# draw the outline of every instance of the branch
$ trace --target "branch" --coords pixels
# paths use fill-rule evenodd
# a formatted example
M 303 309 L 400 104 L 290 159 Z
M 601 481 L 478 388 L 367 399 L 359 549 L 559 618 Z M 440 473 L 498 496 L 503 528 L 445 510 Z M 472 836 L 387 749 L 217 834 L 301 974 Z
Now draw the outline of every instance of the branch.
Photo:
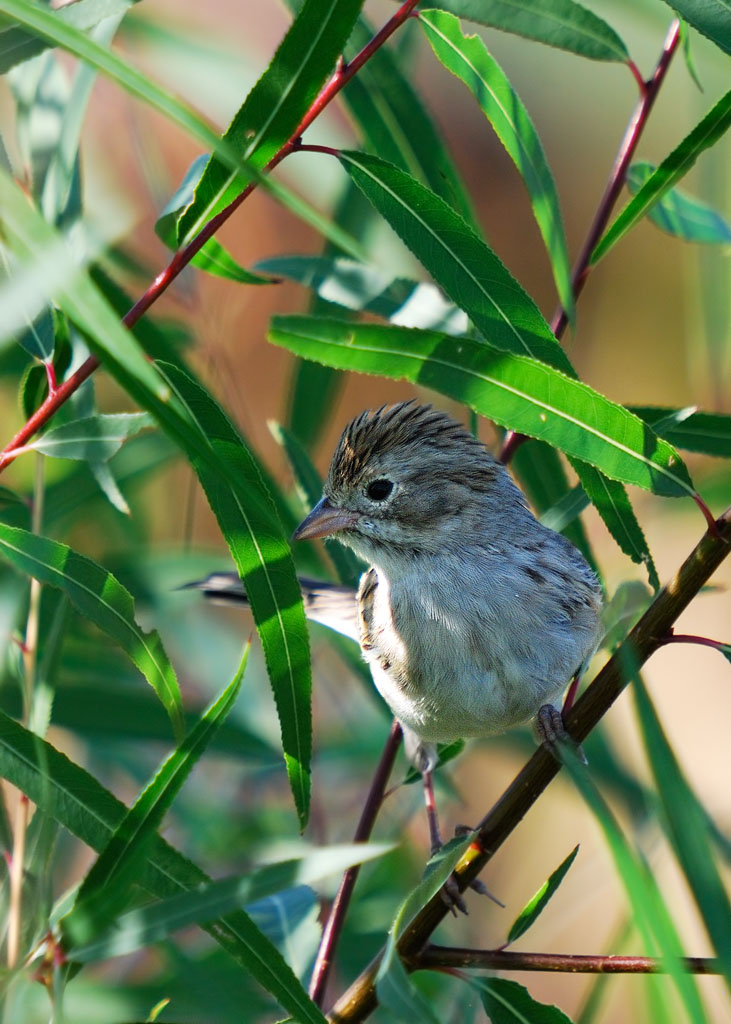
M 309 996 L 318 1006 L 322 1005 L 328 978 L 335 952 L 352 894 L 361 865 L 354 865 L 345 871 L 324 928 L 312 974 L 309 989 Z M 384 798 L 385 790 L 401 742 L 402 732 L 400 724 L 394 720 L 375 774 L 352 842 L 364 842 L 368 840 Z
M 406 964 L 408 970 L 469 968 L 488 970 L 575 973 L 622 974 L 665 973 L 667 969 L 661 960 L 645 956 L 556 954 L 509 951 L 501 949 L 486 950 L 430 945 Z M 718 959 L 706 957 L 686 957 L 679 961 L 686 972 L 697 974 L 720 974 L 721 970 Z
M 603 667 L 567 716 L 566 727 L 574 739 L 581 743 L 600 720 L 626 686 L 623 670 L 628 650 L 632 653 L 633 663 L 640 666 L 662 645 L 675 621 L 731 551 L 731 507 L 716 522 L 716 533 L 707 531 L 670 582 L 660 590 L 653 602 L 614 654 Z M 455 878 L 460 891 L 464 892 L 515 828 L 560 770 L 560 764 L 543 745 L 534 754 L 502 796 L 480 823 L 473 842 L 455 869 Z M 331 1009 L 328 1019 L 333 1024 L 353 1024 L 367 1018 L 377 1004 L 375 978 L 382 955 L 382 951 Z M 397 945 L 407 967 L 425 946 L 434 930 L 449 911 L 438 892 L 409 924 Z
M 680 23 L 677 19 L 672 22 L 652 78 L 645 84 L 645 88 L 629 122 L 617 154 L 608 182 L 583 246 L 572 271 L 572 288 L 575 300 L 579 297 L 591 269 L 590 258 L 596 245 L 603 234 L 625 181 L 627 170 L 641 137 L 660 88 L 663 83 L 680 38 Z M 517 449 L 527 437 L 509 430 L 505 436 L 499 460 L 507 465 Z M 558 341 L 562 337 L 568 322 L 566 311 L 559 305 L 551 321 L 551 329 Z
M 341 63 L 312 104 L 290 138 L 270 160 L 262 170 L 268 174 L 286 157 L 299 148 L 301 135 L 360 69 L 410 16 L 419 0 L 406 0 L 397 11 L 348 64 Z M 122 319 L 122 323 L 129 328 L 133 327 L 191 261 L 203 246 L 256 188 L 256 182 L 251 182 L 228 206 L 211 219 L 189 243 L 175 254 L 167 267 L 158 274 L 148 288 Z M 101 362 L 92 355 L 54 394 L 50 394 L 16 435 L 0 453 L 0 472 L 20 454 L 16 450 L 24 446 L 98 367 Z

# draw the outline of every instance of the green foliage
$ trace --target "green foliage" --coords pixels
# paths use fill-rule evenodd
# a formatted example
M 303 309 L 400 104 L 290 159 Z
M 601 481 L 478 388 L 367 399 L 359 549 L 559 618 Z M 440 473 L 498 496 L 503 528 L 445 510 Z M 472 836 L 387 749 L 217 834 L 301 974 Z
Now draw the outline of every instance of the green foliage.
M 419 1021 L 477 1020 L 566 1022 L 570 1017 L 510 979 L 421 969 L 431 934 L 411 935 L 420 920 L 447 912 L 439 892 L 456 865 L 487 854 L 473 833 L 449 843 L 428 863 L 419 829 L 404 828 L 419 802 L 418 772 L 397 765 L 376 842 L 329 843 L 353 833 L 386 733 L 385 712 L 355 643 L 314 631 L 315 691 L 297 571 L 356 585 L 364 566 L 341 546 L 289 545 L 293 528 L 319 498 L 332 439 L 349 413 L 382 397 L 360 397 L 360 373 L 409 384 L 423 400 L 449 405 L 497 452 L 501 439 L 537 516 L 578 545 L 609 591 L 600 659 L 616 651 L 631 686 L 649 774 L 624 761 L 609 729 L 595 729 L 583 742 L 589 769 L 565 750 L 566 773 L 600 827 L 635 926 L 616 942 L 661 960 L 644 987 L 647 1007 L 627 996 L 636 1019 L 710 1021 L 711 1004 L 682 959 L 690 949 L 672 882 L 654 868 L 658 850 L 676 862 L 724 977 L 731 981 L 730 905 L 721 870 L 730 842 L 689 781 L 684 752 L 673 749 L 625 639 L 655 598 L 631 562 L 644 567 L 656 595 L 662 585 L 650 545 L 682 504 L 660 499 L 729 493 L 709 476 L 709 459 L 731 458 L 731 422 L 724 390 L 730 315 L 723 272 L 730 237 L 719 151 L 731 118 L 731 93 L 723 94 L 731 36 L 728 0 L 671 0 L 683 33 L 670 32 L 655 79 L 646 57 L 651 21 L 628 6 L 621 31 L 575 0 L 433 0 L 384 8 L 357 0 L 287 0 L 286 4 L 210 5 L 193 26 L 184 3 L 171 15 L 131 0 L 0 0 L 0 70 L 6 74 L 0 147 L 0 458 L 0 540 L 0 778 L 27 798 L 1 807 L 3 937 L 0 1000 L 6 1021 L 186 1020 L 326 1022 L 306 986 L 341 872 L 362 867 L 333 960 L 330 991 L 365 970 L 356 1019 Z M 704 259 L 684 305 L 705 315 L 683 324 L 687 350 L 660 358 L 636 329 L 632 290 L 591 268 L 646 216 L 667 234 L 646 242 Z M 565 878 L 587 829 L 584 804 L 567 822 L 565 850 L 540 858 L 543 884 L 527 904 L 520 845 L 543 841 L 522 824 L 500 879 L 509 916 L 496 922 L 511 944 L 533 925 Z M 652 115 L 654 153 L 639 148 L 596 206 L 595 179 L 610 121 L 589 107 L 596 88 L 623 109 L 638 49 L 649 81 L 627 138 L 636 143 Z M 252 618 L 211 608 L 187 584 L 233 562 L 245 587 L 258 636 L 244 677 Z M 681 99 L 653 105 L 667 66 L 682 44 L 691 73 L 706 88 L 702 118 Z M 454 808 L 453 758 L 472 756 L 458 739 L 439 748 L 438 782 Z M 534 798 L 512 786 L 495 805 L 516 825 Z M 527 730 L 490 745 L 486 758 L 531 754 Z M 605 296 L 599 332 L 596 299 L 575 301 L 590 270 Z M 644 305 L 653 294 L 644 267 L 631 284 Z M 718 651 L 731 663 L 731 645 L 708 637 L 686 638 Z M 632 197 L 611 225 L 613 198 L 624 184 Z M 676 566 L 664 543 L 657 564 L 670 574 Z M 583 219 L 595 222 L 582 251 L 578 234 Z M 584 514 L 598 513 L 616 549 Z M 697 516 L 688 529 L 688 551 L 702 528 Z M 551 318 L 542 304 L 555 291 L 559 304 Z M 497 911 L 482 902 L 475 920 Z M 682 180 L 699 161 L 688 192 Z

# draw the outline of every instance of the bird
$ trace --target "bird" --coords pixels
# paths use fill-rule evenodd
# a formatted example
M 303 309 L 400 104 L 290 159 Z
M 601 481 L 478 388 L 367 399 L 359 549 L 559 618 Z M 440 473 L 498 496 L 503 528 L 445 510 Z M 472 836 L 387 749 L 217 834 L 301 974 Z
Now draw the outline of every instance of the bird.
M 336 538 L 368 564 L 357 589 L 304 582 L 307 615 L 357 639 L 376 687 L 402 728 L 406 753 L 423 778 L 432 854 L 443 846 L 432 788 L 438 743 L 500 734 L 535 719 L 540 737 L 550 743 L 566 737 L 558 701 L 571 682 L 573 690 L 601 640 L 602 590 L 598 579 L 578 549 L 567 538 L 539 523 L 508 471 L 472 433 L 445 412 L 411 400 L 362 412 L 345 427 L 334 451 L 321 498 L 294 532 L 293 540 Z M 220 574 L 199 584 L 209 596 L 222 597 L 226 588 Z M 229 579 L 228 592 L 241 594 L 240 584 Z

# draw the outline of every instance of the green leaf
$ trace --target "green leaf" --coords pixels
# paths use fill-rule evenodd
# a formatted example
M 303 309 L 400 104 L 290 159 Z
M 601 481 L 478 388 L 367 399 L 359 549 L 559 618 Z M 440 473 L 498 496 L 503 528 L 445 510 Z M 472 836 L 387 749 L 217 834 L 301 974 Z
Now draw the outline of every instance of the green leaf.
M 12 24 L 13 12 L 8 10 L 9 18 L 0 22 L 0 74 L 6 73 L 10 68 L 35 56 L 54 43 L 30 31 L 24 30 L 17 24 Z M 69 25 L 83 32 L 87 31 L 104 19 L 113 15 L 122 16 L 138 0 L 77 0 L 77 2 L 63 6 L 51 14 L 63 24 Z
M 548 253 L 560 301 L 570 320 L 574 319 L 574 298 L 568 252 L 558 196 L 552 174 L 537 132 L 526 109 L 504 72 L 490 54 L 479 36 L 465 36 L 460 29 L 459 21 L 452 15 L 438 11 L 426 11 L 421 14 L 419 20 L 436 55 L 446 68 L 464 83 L 477 100 L 482 110 L 522 177 L 529 194 L 534 215 Z
M 660 201 L 663 197 L 691 168 L 700 154 L 719 140 L 731 124 L 731 90 L 719 100 L 709 112 L 657 168 L 618 216 L 593 251 L 590 263 L 595 264 L 644 216 Z
M 182 212 L 190 206 L 194 199 L 196 189 L 210 157 L 203 153 L 192 162 L 181 184 L 165 206 L 155 225 L 155 232 L 167 246 L 174 251 L 179 248 L 180 240 L 178 236 L 178 220 Z M 223 246 L 214 238 L 210 238 L 191 261 L 193 266 L 221 277 L 245 284 L 272 284 L 272 280 L 253 273 L 240 266 Z
M 610 533 L 622 551 L 630 557 L 635 563 L 644 565 L 647 570 L 650 583 L 655 590 L 659 589 L 660 584 L 657 572 L 646 538 L 636 517 L 628 496 L 623 486 L 617 482 L 608 478 L 587 463 L 572 460 L 575 468 L 580 474 L 581 483 L 586 494 L 598 511 Z
M 521 911 L 509 930 L 507 941 L 508 945 L 515 941 L 529 929 L 541 913 L 561 883 L 573 863 L 579 849 L 578 844 L 564 860 L 552 873 Z
M 374 156 L 343 150 L 338 156 L 352 178 L 441 287 L 468 316 L 492 346 L 507 352 L 529 355 L 575 376 L 567 358 L 535 304 L 486 243 L 475 234 L 466 222 L 437 196 L 406 173 Z
M 674 188 L 667 191 L 662 198 L 650 209 L 647 216 L 656 226 L 674 236 L 688 241 L 718 244 L 728 244 L 731 240 L 731 226 L 720 213 L 707 204 L 679 189 Z M 627 186 L 632 195 L 636 194 L 656 170 L 655 165 L 647 162 L 639 162 L 630 166 L 627 175 Z
M 652 601 L 653 595 L 641 581 L 635 580 L 621 582 L 610 600 L 606 603 L 602 612 L 603 639 L 601 645 L 611 652 L 622 642 Z
M 464 403 L 502 425 L 543 440 L 595 466 L 608 476 L 670 497 L 694 494 L 686 468 L 673 448 L 655 436 L 642 421 L 584 384 L 525 357 L 496 352 L 473 338 L 452 338 L 433 332 L 296 317 L 274 317 L 268 334 L 270 340 L 304 357 L 342 368 L 414 381 Z
M 731 984 L 731 931 L 728 926 L 731 919 L 731 904 L 714 856 L 707 815 L 684 776 L 663 729 L 640 674 L 634 667 L 629 656 L 627 668 L 631 673 L 633 694 L 649 762 L 662 804 L 665 828 L 715 949 L 727 983 Z
M 327 302 L 351 310 L 369 312 L 402 326 L 440 330 L 450 334 L 463 334 L 469 326 L 465 313 L 445 299 L 442 292 L 432 284 L 393 276 L 379 268 L 342 257 L 329 258 L 314 256 L 293 255 L 267 259 L 258 263 L 257 267 L 273 275 L 293 280 L 315 291 L 318 297 Z
M 375 981 L 376 988 L 380 1002 L 401 1020 L 437 1021 L 430 1007 L 411 984 L 398 954 L 397 942 L 407 926 L 416 915 L 443 886 L 472 841 L 469 835 L 446 843 L 428 862 L 422 881 L 411 891 L 401 905 L 389 931 L 388 939 Z
M 65 948 L 72 954 L 76 946 L 87 945 L 112 924 L 128 901 L 133 886 L 146 859 L 149 847 L 162 823 L 164 817 L 191 771 L 235 702 L 247 663 L 250 644 L 246 644 L 237 672 L 229 685 L 204 713 L 200 720 L 174 752 L 169 756 L 126 814 L 82 882 L 70 913 L 61 920 Z
M 731 55 L 731 5 L 728 0 L 666 0 L 669 4 L 684 20 L 711 40 L 725 52 Z
M 657 434 L 680 448 L 699 453 L 727 458 L 731 458 L 731 416 L 727 415 L 697 411 L 696 407 L 688 407 L 684 409 L 674 409 L 670 407 L 630 407 L 633 412 L 648 423 Z
M 127 809 L 92 776 L 0 711 L 0 775 L 24 792 L 39 808 L 96 851 L 101 851 L 123 818 Z M 326 1024 L 323 1015 L 307 996 L 301 985 L 279 953 L 244 912 L 239 910 L 204 927 L 222 947 L 303 1024 Z M 148 854 L 147 863 L 138 883 L 153 896 L 164 897 L 183 892 L 192 892 L 210 880 L 198 867 L 157 836 Z
M 422 97 L 412 86 L 408 65 L 387 46 L 378 49 L 351 80 L 343 93 L 343 101 L 359 125 L 369 149 L 422 181 L 459 213 L 479 235 L 479 227 L 468 192 L 437 126 L 424 104 Z M 362 16 L 357 22 L 348 47 L 348 54 L 366 45 L 375 33 Z
M 144 429 L 154 427 L 156 423 L 148 413 L 128 413 L 124 414 L 99 414 L 72 421 L 51 429 L 29 443 L 26 447 L 51 457 L 90 461 L 106 461 L 118 451 L 124 442 Z
M 223 136 L 224 140 L 242 160 L 261 170 L 294 133 L 340 57 L 364 0 L 306 0 L 277 50 L 271 62 L 246 99 Z M 178 220 L 178 239 L 185 242 L 195 236 L 207 222 L 241 193 L 250 179 L 234 173 L 216 157 L 212 155 L 195 189 L 195 198 Z
M 266 865 L 242 875 L 209 882 L 192 893 L 184 893 L 140 907 L 119 916 L 112 930 L 93 940 L 74 947 L 73 960 L 77 962 L 90 962 L 128 954 L 162 940 L 181 928 L 209 922 L 244 904 L 254 902 L 296 886 L 309 885 L 327 876 L 382 856 L 394 848 L 391 844 L 366 844 L 333 846 L 315 850 L 298 858 Z
M 285 762 L 301 826 L 306 825 L 310 788 L 311 728 L 309 647 L 303 607 L 291 553 L 275 506 L 265 486 L 256 463 L 237 431 L 206 390 L 176 366 L 162 366 L 172 390 L 188 416 L 183 432 L 180 423 L 165 416 L 166 410 L 160 408 L 161 422 L 184 449 L 201 482 L 246 589 L 262 643 L 280 722 Z
M 469 980 L 469 984 L 478 991 L 484 1008 L 492 1024 L 571 1024 L 570 1018 L 557 1007 L 535 1001 L 527 989 L 516 982 L 507 979 L 495 977 L 482 977 Z
M 647 953 L 654 955 L 661 954 L 663 966 L 672 979 L 691 1020 L 696 1024 L 704 1024 L 706 1018 L 699 995 L 695 978 L 684 970 L 682 959 L 684 952 L 664 898 L 649 867 L 642 857 L 632 849 L 610 809 L 604 800 L 584 765 L 580 763 L 573 752 L 569 750 L 563 758 L 565 768 L 602 829 L 620 878 L 624 886 L 635 924 L 643 941 Z M 662 1016 L 656 1019 L 671 1019 L 670 1009 L 666 1007 Z M 658 1000 L 662 993 L 657 989 Z
M 103 567 L 65 545 L 20 529 L 0 524 L 0 557 L 19 570 L 48 585 L 61 589 L 79 612 L 114 640 L 125 652 L 151 685 L 169 714 L 177 733 L 182 731 L 182 702 L 175 673 L 156 631 L 145 633 L 135 621 L 133 596 Z
M 54 46 L 60 46 L 84 60 L 117 83 L 130 94 L 141 100 L 180 127 L 200 143 L 215 152 L 224 164 L 254 182 L 294 213 L 359 260 L 364 256 L 358 243 L 289 189 L 268 177 L 255 164 L 244 162 L 226 139 L 222 139 L 194 110 L 154 83 L 148 75 L 138 70 L 110 49 L 101 45 L 33 0 L 0 0 L 0 11 Z
M 593 13 L 572 0 L 442 0 L 438 2 L 423 0 L 421 7 L 438 7 L 459 17 L 484 24 L 584 56 L 596 60 L 625 62 L 630 58 L 623 42 L 613 29 Z

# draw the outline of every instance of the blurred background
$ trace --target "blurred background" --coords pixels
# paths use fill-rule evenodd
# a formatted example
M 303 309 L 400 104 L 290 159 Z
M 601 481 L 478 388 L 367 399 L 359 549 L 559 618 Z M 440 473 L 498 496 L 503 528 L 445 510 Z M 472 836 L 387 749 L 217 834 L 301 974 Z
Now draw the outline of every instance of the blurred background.
M 49 533 L 92 556 L 117 573 L 135 594 L 146 623 L 159 629 L 191 706 L 202 705 L 229 680 L 252 624 L 246 613 L 217 608 L 174 588 L 229 563 L 224 543 L 190 468 L 163 442 L 142 438 L 138 451 L 116 456 L 130 517 L 114 510 L 72 464 L 47 459 Z M 730 412 L 729 248 L 687 245 L 642 222 L 592 274 L 578 305 L 577 327 L 565 342 L 581 379 L 618 402 Z M 639 939 L 627 931 L 632 913 L 597 825 L 568 782 L 559 778 L 491 862 L 484 881 L 508 909 L 470 896 L 470 916 L 443 924 L 437 942 L 497 947 L 519 909 L 578 842 L 580 855 L 551 906 L 517 949 L 579 953 L 638 951 Z M 295 359 L 265 340 L 271 315 L 308 309 L 310 294 L 291 282 L 251 288 L 186 269 L 153 311 L 180 324 L 189 359 L 291 499 L 295 516 L 306 510 L 269 423 L 289 421 Z M 230 874 L 300 843 L 279 751 L 278 726 L 257 641 L 229 740 L 195 772 L 166 828 L 166 836 L 214 875 Z M 638 92 L 626 66 L 589 61 L 502 33 L 479 30 L 525 103 L 538 129 L 562 199 L 570 255 L 577 254 L 597 207 Z M 128 15 L 116 40 L 122 52 L 223 130 L 269 61 L 290 19 L 284 4 L 263 0 L 144 0 Z M 136 298 L 170 258 L 153 225 L 199 150 L 181 131 L 100 77 L 94 89 L 81 142 L 87 214 L 116 237 L 137 266 L 129 292 Z M 556 301 L 550 269 L 523 184 L 471 96 L 437 61 L 411 25 L 395 45 L 410 49 L 414 79 L 445 135 L 491 245 L 550 319 Z M 99 668 L 100 638 L 77 624 L 62 660 L 50 741 L 92 769 L 121 799 L 131 799 L 165 752 L 170 738 L 148 707 L 143 686 L 108 649 L 110 688 Z M 314 732 L 313 814 L 304 839 L 316 844 L 350 839 L 390 721 L 374 693 L 319 632 L 313 632 Z M 181 940 L 85 973 L 69 988 L 66 1013 L 77 1023 L 125 1020 L 174 990 L 175 1000 L 159 1020 L 209 1021 L 199 987 L 215 984 L 222 1001 L 218 1021 L 268 1019 L 272 1007 L 252 983 L 245 996 L 250 1015 L 242 1018 L 242 975 L 193 931 Z M 653 656 L 644 675 L 683 768 L 714 820 L 729 833 L 728 778 L 729 665 L 713 650 L 675 645 Z M 710 954 L 707 937 L 642 791 L 649 781 L 629 694 L 608 714 L 601 748 L 586 747 L 613 807 L 651 863 L 690 955 Z M 407 839 L 395 854 L 364 869 L 335 980 L 338 992 L 379 948 L 401 897 L 419 878 L 429 848 L 419 785 L 401 786 L 386 802 L 376 835 Z M 637 155 L 658 164 L 728 86 L 728 60 L 695 32 L 690 44 L 703 91 L 698 90 L 678 52 Z M 481 818 L 523 764 L 534 743 L 528 732 L 472 744 L 443 775 L 440 796 L 445 829 Z M 322 238 L 259 191 L 227 222 L 219 238 L 245 268 L 274 255 L 321 252 Z M 691 501 L 666 500 L 632 489 L 631 497 L 664 583 L 699 539 L 706 525 Z M 418 394 L 466 421 L 466 411 L 445 399 L 397 382 L 348 374 L 334 393 L 327 429 L 313 441 L 312 457 L 323 474 L 343 424 L 361 410 Z M 618 30 L 644 76 L 651 74 L 670 21 L 669 7 L 655 0 L 586 3 Z M 343 169 L 330 157 L 305 153 L 291 156 L 275 174 L 324 211 L 332 211 L 346 187 Z M 728 563 L 680 620 L 676 630 L 729 641 Z M 729 214 L 729 142 L 724 139 L 703 156 L 682 187 Z M 591 508 L 582 516 L 610 596 L 627 580 L 646 581 L 646 574 L 620 553 Z M 602 983 L 597 1022 L 643 1019 L 646 979 L 618 976 Z M 576 1019 L 596 983 L 587 977 L 528 975 L 516 979 Z M 693 480 L 716 516 L 731 502 L 731 477 L 721 460 L 687 456 Z M 378 267 L 421 279 L 425 274 L 386 226 L 371 229 L 367 242 Z M 17 404 L 18 353 L 0 353 L 0 421 L 4 443 L 24 421 Z M 358 147 L 358 136 L 337 102 L 307 132 L 307 142 Z M 317 908 L 310 904 L 287 940 L 289 952 L 305 971 L 316 940 Z M 63 837 L 56 872 L 59 890 L 77 880 L 92 855 Z M 428 979 L 444 1000 L 445 1020 L 485 1019 L 472 997 Z M 721 981 L 705 977 L 699 983 L 715 1021 L 728 1020 L 731 1007 Z M 130 402 L 101 371 L 94 377 L 99 404 L 106 411 L 127 411 Z M 45 995 L 34 986 L 15 1005 L 13 1020 L 41 1020 Z M 31 490 L 33 462 L 19 458 L 5 475 L 8 487 Z M 12 157 L 16 149 L 10 92 L 2 85 L 2 136 Z M 8 580 L 0 633 L 11 634 L 19 579 Z M 378 26 L 394 11 L 390 0 L 368 0 L 365 14 Z M 489 422 L 480 424 L 481 437 L 494 449 L 500 440 Z M 148 715 L 149 737 L 141 736 L 140 715 Z M 407 773 L 402 759 L 393 781 Z

